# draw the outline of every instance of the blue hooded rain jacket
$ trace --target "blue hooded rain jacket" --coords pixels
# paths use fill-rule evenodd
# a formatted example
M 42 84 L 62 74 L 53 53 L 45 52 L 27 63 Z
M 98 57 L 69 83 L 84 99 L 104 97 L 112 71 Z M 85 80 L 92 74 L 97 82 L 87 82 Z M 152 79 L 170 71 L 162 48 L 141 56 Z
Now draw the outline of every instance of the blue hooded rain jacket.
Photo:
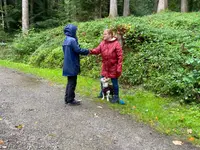
M 64 62 L 63 65 L 63 76 L 75 76 L 79 74 L 80 72 L 80 54 L 83 55 L 87 55 L 89 54 L 89 50 L 85 49 L 81 49 L 79 46 L 78 41 L 76 36 L 76 32 L 77 28 L 76 26 L 72 24 L 68 24 L 64 29 L 64 33 L 66 36 L 66 37 L 63 43 Z

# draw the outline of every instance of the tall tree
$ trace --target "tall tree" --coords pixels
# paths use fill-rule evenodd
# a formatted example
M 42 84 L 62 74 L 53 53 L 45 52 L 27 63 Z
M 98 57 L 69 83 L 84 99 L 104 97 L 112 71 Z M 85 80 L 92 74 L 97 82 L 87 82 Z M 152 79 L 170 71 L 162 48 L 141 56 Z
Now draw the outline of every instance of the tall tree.
M 28 0 L 22 0 L 22 31 L 24 34 L 28 34 L 29 24 L 29 13 L 28 4 Z
M 158 5 L 157 12 L 159 12 L 168 8 L 168 0 L 159 0 Z
M 118 15 L 117 4 L 117 0 L 110 0 L 110 6 L 109 17 L 114 18 L 112 17 L 117 17 Z
M 188 0 L 181 0 L 181 12 L 188 12 Z
M 123 16 L 128 16 L 130 13 L 130 0 L 124 0 L 124 7 L 123 12 Z

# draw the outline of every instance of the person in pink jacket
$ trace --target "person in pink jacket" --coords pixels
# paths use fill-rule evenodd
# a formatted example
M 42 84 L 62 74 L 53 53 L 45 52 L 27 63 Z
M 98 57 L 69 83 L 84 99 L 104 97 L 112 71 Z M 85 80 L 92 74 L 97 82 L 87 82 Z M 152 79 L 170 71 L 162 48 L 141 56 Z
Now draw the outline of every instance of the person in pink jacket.
M 113 34 L 112 30 L 108 29 L 105 29 L 103 35 L 103 40 L 99 45 L 98 47 L 91 50 L 90 49 L 90 54 L 99 55 L 101 55 L 102 59 L 102 66 L 101 75 L 102 79 L 104 77 L 111 78 L 112 84 L 113 84 L 114 94 L 113 99 L 109 102 L 114 103 L 119 102 L 119 92 L 118 79 L 121 75 L 122 71 L 123 53 L 122 48 L 116 37 L 113 36 Z M 99 96 L 100 97 L 102 97 L 102 89 Z M 102 88 L 102 85 L 101 86 Z

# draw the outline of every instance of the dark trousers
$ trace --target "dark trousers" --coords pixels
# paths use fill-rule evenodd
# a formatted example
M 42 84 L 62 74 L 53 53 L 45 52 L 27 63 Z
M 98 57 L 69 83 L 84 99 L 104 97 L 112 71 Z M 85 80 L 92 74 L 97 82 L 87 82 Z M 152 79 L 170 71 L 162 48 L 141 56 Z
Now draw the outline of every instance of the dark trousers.
M 68 80 L 65 93 L 65 102 L 69 102 L 67 103 L 74 101 L 75 97 L 75 92 L 77 81 L 77 76 L 68 76 Z

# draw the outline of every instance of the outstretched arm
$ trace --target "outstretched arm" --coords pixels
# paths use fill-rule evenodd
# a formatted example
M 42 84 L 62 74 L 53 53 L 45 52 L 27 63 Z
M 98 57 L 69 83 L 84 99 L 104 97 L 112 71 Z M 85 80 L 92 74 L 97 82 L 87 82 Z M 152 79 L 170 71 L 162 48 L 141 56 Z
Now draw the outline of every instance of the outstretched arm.
M 88 55 L 89 54 L 89 50 L 87 49 L 81 49 L 75 40 L 73 41 L 72 42 L 72 47 L 75 52 L 82 55 Z
M 90 54 L 92 54 L 97 55 L 101 53 L 101 49 L 102 43 L 100 43 L 98 47 L 91 50 L 90 49 Z

